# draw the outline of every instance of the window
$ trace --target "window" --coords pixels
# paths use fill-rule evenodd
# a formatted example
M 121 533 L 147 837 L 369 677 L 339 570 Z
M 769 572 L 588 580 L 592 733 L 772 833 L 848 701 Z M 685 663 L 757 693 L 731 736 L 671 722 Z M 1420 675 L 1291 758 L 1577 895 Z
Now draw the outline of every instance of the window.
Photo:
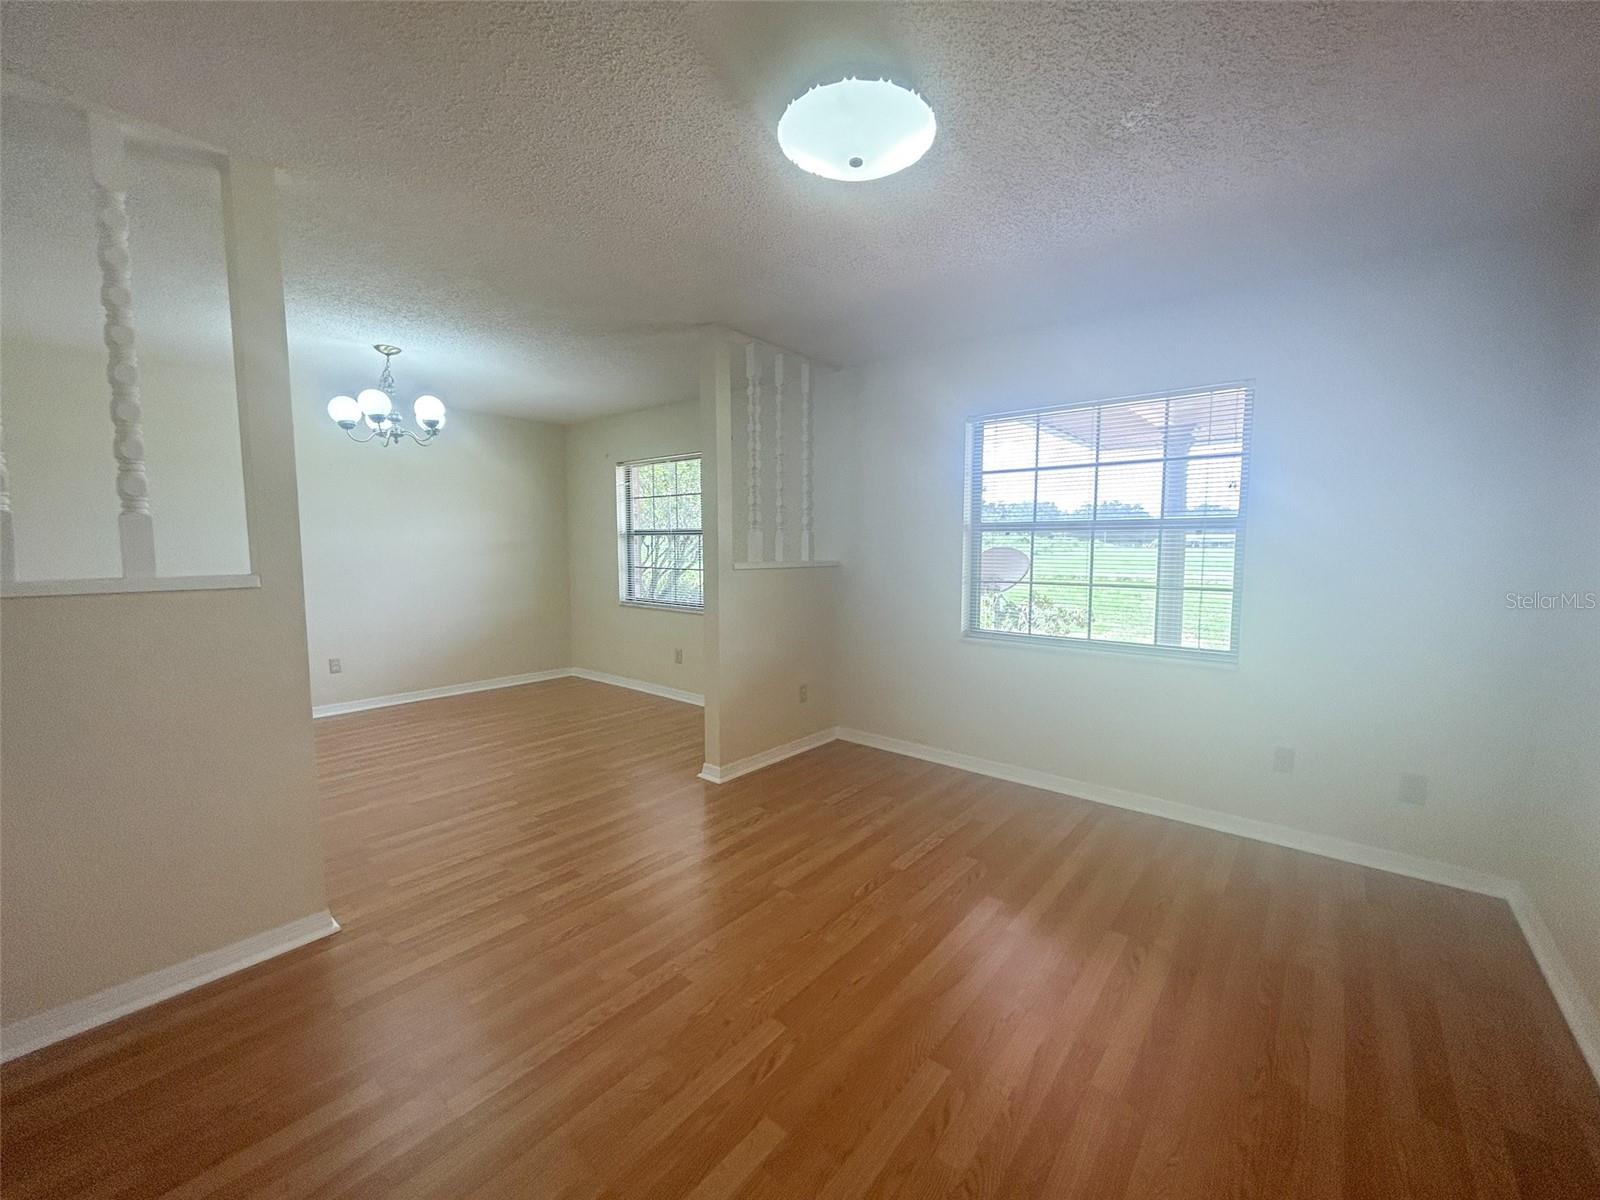
M 1007 640 L 1136 647 L 1197 657 L 1232 658 L 1237 654 L 1240 575 L 1253 391 L 1247 384 L 996 415 L 971 421 L 965 623 L 968 634 Z
M 619 464 L 617 471 L 620 599 L 628 603 L 695 609 L 703 608 L 703 541 L 701 495 L 701 458 L 697 455 Z

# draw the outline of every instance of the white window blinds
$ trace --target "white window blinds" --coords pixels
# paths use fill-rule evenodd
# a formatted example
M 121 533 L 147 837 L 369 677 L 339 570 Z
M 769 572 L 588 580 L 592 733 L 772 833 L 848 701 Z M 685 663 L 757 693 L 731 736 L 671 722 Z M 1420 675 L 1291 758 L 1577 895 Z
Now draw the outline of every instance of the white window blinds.
M 698 609 L 703 607 L 703 555 L 701 459 L 698 455 L 619 464 L 617 471 L 620 597 L 624 602 Z
M 1253 391 L 1247 384 L 1231 385 L 991 416 L 970 422 L 966 631 L 994 638 L 1137 647 L 1227 659 L 1237 654 L 1240 579 Z

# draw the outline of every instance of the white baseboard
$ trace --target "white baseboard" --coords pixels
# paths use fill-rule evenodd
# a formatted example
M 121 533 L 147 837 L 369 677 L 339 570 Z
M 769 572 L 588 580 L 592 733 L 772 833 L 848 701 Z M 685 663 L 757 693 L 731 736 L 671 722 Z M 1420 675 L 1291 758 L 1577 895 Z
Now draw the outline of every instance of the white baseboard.
M 697 706 L 704 707 L 705 700 L 703 695 L 641 680 L 608 674 L 583 668 L 571 668 L 561 673 L 569 676 L 629 689 Z
M 708 762 L 704 763 L 699 778 L 708 782 L 721 784 L 835 740 L 839 735 L 836 729 L 828 728 L 805 736 L 780 746 L 719 766 Z
M 1587 998 L 1532 898 L 1520 884 L 1512 884 L 1512 895 L 1507 897 L 1513 912 L 1581 1051 L 1596 1079 L 1600 1083 L 1600 1014 Z
M 838 729 L 840 739 L 1012 782 L 1336 859 L 1471 891 L 1508 898 L 1512 881 L 1450 864 L 1281 825 L 1160 798 L 853 729 Z
M 470 682 L 364 699 L 313 706 L 312 715 L 314 719 L 334 716 L 433 699 L 523 685 L 567 676 L 573 673 L 569 669 L 560 668 L 550 670 Z
M 1600 1082 L 1600 1014 L 1586 997 L 1532 899 L 1518 881 L 1456 865 L 1281 825 L 1162 799 L 841 726 L 832 732 L 839 739 L 979 774 L 1297 850 L 1345 862 L 1504 899 L 1508 903 L 1590 1069 Z
M 0 1061 L 8 1061 L 196 988 L 337 932 L 340 926 L 327 910 L 322 911 L 104 990 L 96 994 L 14 1022 L 0 1028 Z
M 645 681 L 598 672 L 583 668 L 557 668 L 543 671 L 470 682 L 358 700 L 313 706 L 312 717 L 316 719 L 452 696 L 518 686 L 560 678 L 574 677 L 621 687 L 703 707 L 703 695 Z

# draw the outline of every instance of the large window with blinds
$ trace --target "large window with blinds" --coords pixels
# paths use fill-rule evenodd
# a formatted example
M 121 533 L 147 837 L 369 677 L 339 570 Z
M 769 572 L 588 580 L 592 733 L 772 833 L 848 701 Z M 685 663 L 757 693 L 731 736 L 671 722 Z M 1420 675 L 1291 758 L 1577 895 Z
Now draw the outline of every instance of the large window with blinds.
M 698 610 L 703 608 L 704 578 L 701 478 L 701 457 L 696 455 L 624 463 L 617 466 L 619 594 L 623 603 Z
M 987 416 L 970 422 L 965 626 L 972 636 L 1034 643 L 1095 645 L 1224 660 L 1236 658 L 1239 641 L 1239 607 L 1253 392 L 1245 383 Z

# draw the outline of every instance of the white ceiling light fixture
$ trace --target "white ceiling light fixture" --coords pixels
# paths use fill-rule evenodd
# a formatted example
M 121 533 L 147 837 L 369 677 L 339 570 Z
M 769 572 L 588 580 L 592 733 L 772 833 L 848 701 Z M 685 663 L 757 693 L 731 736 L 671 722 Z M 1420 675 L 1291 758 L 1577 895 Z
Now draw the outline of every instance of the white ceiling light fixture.
M 413 402 L 413 413 L 418 424 L 425 431 L 420 434 L 406 427 L 394 401 L 396 387 L 390 367 L 390 360 L 401 352 L 399 347 L 378 343 L 373 348 L 385 358 L 377 386 L 360 391 L 357 396 L 339 395 L 332 398 L 327 405 L 328 416 L 354 441 L 364 442 L 376 440 L 387 447 L 407 437 L 421 446 L 431 443 L 446 423 L 446 411 L 441 399 L 431 395 L 421 395 Z M 363 423 L 369 431 L 361 437 L 353 431 Z
M 846 79 L 815 87 L 790 103 L 777 125 L 778 141 L 785 155 L 803 170 L 830 179 L 855 182 L 879 179 L 903 170 L 918 161 L 933 143 L 938 128 L 932 108 L 916 92 L 887 80 Z

